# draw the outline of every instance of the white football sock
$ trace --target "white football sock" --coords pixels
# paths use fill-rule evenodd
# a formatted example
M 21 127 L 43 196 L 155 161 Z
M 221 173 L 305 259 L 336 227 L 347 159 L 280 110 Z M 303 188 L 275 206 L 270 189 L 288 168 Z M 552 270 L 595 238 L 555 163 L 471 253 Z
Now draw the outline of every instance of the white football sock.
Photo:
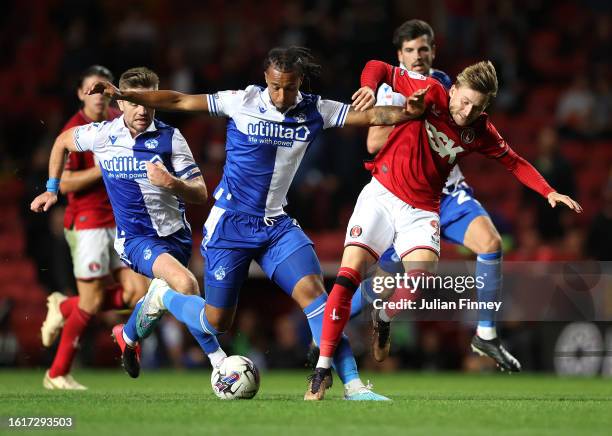
M 487 340 L 491 340 L 497 338 L 497 336 L 496 327 L 490 327 L 478 326 L 477 329 L 477 335 L 482 339 Z
M 219 367 L 222 362 L 227 356 L 223 349 L 220 346 L 215 352 L 208 354 L 208 357 L 210 361 L 213 368 L 215 368 Z
M 317 362 L 316 367 L 319 368 L 331 368 L 333 360 L 333 358 L 332 357 L 328 357 L 320 356 Z

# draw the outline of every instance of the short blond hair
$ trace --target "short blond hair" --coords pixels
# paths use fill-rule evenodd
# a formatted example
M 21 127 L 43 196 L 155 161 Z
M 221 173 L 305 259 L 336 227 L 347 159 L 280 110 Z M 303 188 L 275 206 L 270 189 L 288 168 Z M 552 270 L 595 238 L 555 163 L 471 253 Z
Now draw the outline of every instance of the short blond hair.
M 456 83 L 459 86 L 464 86 L 484 94 L 491 98 L 496 96 L 498 88 L 498 82 L 495 68 L 490 61 L 482 61 L 467 67 L 457 76 Z

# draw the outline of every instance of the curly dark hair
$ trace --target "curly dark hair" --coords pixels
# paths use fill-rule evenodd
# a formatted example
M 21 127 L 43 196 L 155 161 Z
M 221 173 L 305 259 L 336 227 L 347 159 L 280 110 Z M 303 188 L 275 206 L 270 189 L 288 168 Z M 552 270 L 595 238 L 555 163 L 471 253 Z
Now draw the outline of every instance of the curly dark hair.
M 264 70 L 271 66 L 281 72 L 291 72 L 295 71 L 306 78 L 311 78 L 316 77 L 320 74 L 321 66 L 313 62 L 314 57 L 309 49 L 302 47 L 293 46 L 289 47 L 277 47 L 270 50 L 264 61 Z

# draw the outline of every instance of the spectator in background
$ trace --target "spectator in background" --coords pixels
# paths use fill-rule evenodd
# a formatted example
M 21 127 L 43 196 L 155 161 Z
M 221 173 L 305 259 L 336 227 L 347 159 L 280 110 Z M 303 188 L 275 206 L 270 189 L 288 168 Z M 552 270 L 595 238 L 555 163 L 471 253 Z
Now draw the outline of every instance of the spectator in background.
M 590 88 L 586 77 L 582 75 L 576 75 L 571 86 L 560 98 L 557 109 L 557 120 L 558 126 L 562 135 L 570 137 L 589 138 L 592 133 L 592 118 L 595 107 L 595 96 Z
M 545 127 L 539 133 L 537 146 L 538 154 L 533 163 L 534 166 L 541 174 L 547 180 L 561 192 L 567 192 L 569 196 L 575 197 L 574 171 L 570 164 L 561 154 L 559 150 L 559 139 L 556 130 L 551 127 Z M 565 230 L 563 223 L 563 217 L 567 211 L 563 208 L 552 208 L 546 203 L 539 201 L 539 197 L 524 189 L 524 201 L 535 206 L 536 214 L 536 224 L 540 235 L 544 241 L 549 241 L 555 238 L 560 238 L 564 236 Z

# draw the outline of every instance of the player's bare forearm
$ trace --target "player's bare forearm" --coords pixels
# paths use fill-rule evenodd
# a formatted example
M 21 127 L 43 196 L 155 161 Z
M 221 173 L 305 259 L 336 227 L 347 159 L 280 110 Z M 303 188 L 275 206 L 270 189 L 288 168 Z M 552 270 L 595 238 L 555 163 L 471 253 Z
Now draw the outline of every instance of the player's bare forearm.
M 65 156 L 68 151 L 77 151 L 76 145 L 73 138 L 75 127 L 64 132 L 58 136 L 52 148 L 49 160 L 49 179 L 60 179 L 63 171 Z M 38 213 L 48 211 L 57 201 L 57 185 L 54 191 L 47 183 L 47 191 L 37 196 L 32 202 L 30 206 L 31 210 Z
M 373 126 L 368 129 L 367 144 L 367 148 L 368 152 L 372 154 L 376 154 L 383 147 L 386 142 L 388 137 L 393 129 L 393 126 Z
M 101 169 L 97 166 L 83 170 L 74 171 L 64 170 L 60 183 L 60 191 L 63 195 L 69 192 L 78 192 L 86 189 L 90 187 L 101 180 L 102 176 Z
M 207 201 L 208 195 L 206 185 L 202 176 L 199 176 L 189 180 L 183 180 L 173 177 L 168 189 L 188 203 L 199 204 L 203 204 Z
M 208 102 L 206 94 L 197 94 L 199 95 L 186 94 L 170 90 L 159 90 L 155 91 L 122 91 L 115 97 L 116 99 L 125 100 L 148 107 L 161 110 L 174 111 L 201 112 L 208 112 Z
M 351 107 L 345 121 L 345 126 L 391 126 L 408 121 L 414 118 L 411 114 L 406 111 L 405 108 L 398 106 L 386 106 L 382 107 L 375 107 L 362 112 L 355 111 Z

